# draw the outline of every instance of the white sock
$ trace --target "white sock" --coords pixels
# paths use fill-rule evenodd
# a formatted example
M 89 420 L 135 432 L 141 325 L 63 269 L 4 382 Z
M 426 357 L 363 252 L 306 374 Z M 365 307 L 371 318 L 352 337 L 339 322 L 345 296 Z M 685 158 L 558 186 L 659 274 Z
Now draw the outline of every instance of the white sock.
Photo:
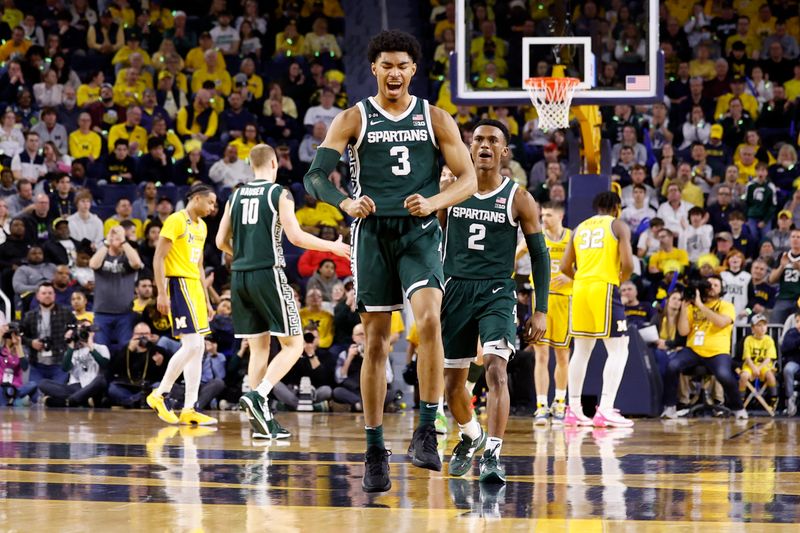
M 613 409 L 615 400 L 621 383 L 628 357 L 628 336 L 623 337 L 604 339 L 604 343 L 608 354 L 603 373 L 603 383 L 599 408 L 605 410 Z
M 489 437 L 486 442 L 485 449 L 489 451 L 495 458 L 499 458 L 502 445 L 503 441 L 501 438 L 493 437 Z
M 444 397 L 440 396 L 437 410 L 437 414 L 445 415 L 444 414 Z
M 268 396 L 273 388 L 273 384 L 265 378 L 258 386 L 255 391 L 266 401 Z
M 204 347 L 204 341 L 201 335 L 197 334 L 186 334 L 181 336 L 181 347 L 169 360 L 167 368 L 158 388 L 157 393 L 161 395 L 169 393 L 175 382 L 184 370 L 186 366 L 197 352 L 199 347 L 199 352 L 201 360 L 201 370 L 202 368 L 202 358 Z
M 190 409 L 194 409 L 198 399 L 199 390 L 202 372 L 202 351 L 200 354 L 194 356 L 184 368 L 185 393 L 184 410 Z
M 547 404 L 547 396 L 546 394 L 542 395 L 540 394 L 538 395 L 537 396 L 537 407 L 540 405 L 546 406 Z
M 464 424 L 458 424 L 460 431 L 465 435 L 471 439 L 474 440 L 480 437 L 481 433 L 481 429 L 480 425 L 474 417 L 468 423 Z
M 585 377 L 590 357 L 596 341 L 595 339 L 575 338 L 573 354 L 570 360 L 568 369 L 569 405 L 571 410 L 579 415 L 583 415 L 581 400 L 581 395 Z
M 555 391 L 555 400 L 559 400 L 564 401 L 566 397 L 566 389 L 560 389 L 556 388 Z

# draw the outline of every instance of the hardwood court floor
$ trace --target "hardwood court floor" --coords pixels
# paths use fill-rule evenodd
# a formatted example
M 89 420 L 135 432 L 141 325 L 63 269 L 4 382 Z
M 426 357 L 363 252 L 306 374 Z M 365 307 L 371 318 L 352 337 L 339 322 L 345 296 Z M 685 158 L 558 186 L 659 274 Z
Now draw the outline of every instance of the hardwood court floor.
M 384 495 L 366 495 L 360 486 L 363 464 L 363 418 L 352 414 L 281 414 L 281 423 L 295 433 L 291 440 L 255 446 L 240 412 L 220 412 L 220 430 L 166 428 L 151 412 L 70 410 L 0 409 L 0 531 L 91 532 L 123 531 L 330 532 L 367 530 L 382 533 L 512 530 L 546 532 L 797 531 L 800 514 L 799 419 L 701 420 L 678 421 L 638 420 L 634 430 L 534 429 L 530 419 L 512 418 L 502 454 L 509 480 L 505 488 L 479 486 L 475 473 L 461 480 L 413 467 L 404 455 L 413 426 L 411 412 L 385 417 L 386 442 L 396 451 L 391 458 L 392 490 Z M 453 430 L 442 448 L 448 456 L 458 436 Z

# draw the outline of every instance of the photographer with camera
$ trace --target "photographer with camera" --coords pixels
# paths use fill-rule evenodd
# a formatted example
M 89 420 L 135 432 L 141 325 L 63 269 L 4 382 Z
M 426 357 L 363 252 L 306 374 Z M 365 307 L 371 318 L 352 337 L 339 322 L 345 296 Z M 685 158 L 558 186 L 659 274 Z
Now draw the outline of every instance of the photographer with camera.
M 26 313 L 22 321 L 23 345 L 27 350 L 31 360 L 29 382 L 38 383 L 45 379 L 61 384 L 66 383 L 68 375 L 62 368 L 63 357 L 67 349 L 66 334 L 68 326 L 77 323 L 71 309 L 59 306 L 55 302 L 55 290 L 51 282 L 42 282 L 36 292 L 36 299 L 39 304 L 39 308 Z
M 69 346 L 63 358 L 62 369 L 69 374 L 69 380 L 67 384 L 60 383 L 47 379 L 42 380 L 38 385 L 41 392 L 45 395 L 44 404 L 49 407 L 67 407 L 86 406 L 93 407 L 99 403 L 105 393 L 107 385 L 104 373 L 110 362 L 110 356 L 108 348 L 103 345 L 94 343 L 94 334 L 90 321 L 82 320 L 77 325 L 70 324 L 65 335 L 66 341 Z
M 114 353 L 111 363 L 113 379 L 108 388 L 108 395 L 113 404 L 131 408 L 142 407 L 144 398 L 163 378 L 170 355 L 166 349 L 156 345 L 159 337 L 151 333 L 150 327 L 145 322 L 139 322 L 135 326 L 131 337 L 126 346 Z
M 313 323 L 304 328 L 303 342 L 303 351 L 300 358 L 286 375 L 273 389 L 274 396 L 290 410 L 297 410 L 301 402 L 301 396 L 305 401 L 307 394 L 312 404 L 319 404 L 328 400 L 332 397 L 332 388 L 335 382 L 334 378 L 335 362 L 327 351 L 319 349 L 319 332 Z M 310 380 L 311 390 L 304 390 L 304 386 Z
M 28 361 L 24 354 L 22 347 L 22 334 L 18 323 L 12 322 L 7 325 L 7 329 L 2 336 L 3 341 L 0 350 L 0 381 L 3 385 L 0 389 L 0 405 L 12 405 L 17 397 L 24 397 L 30 392 L 36 389 L 36 385 L 27 387 L 23 386 L 23 373 L 28 367 Z
M 748 416 L 738 391 L 738 380 L 732 369 L 731 346 L 733 325 L 736 315 L 734 305 L 721 299 L 723 282 L 717 274 L 704 279 L 691 281 L 685 292 L 678 321 L 678 333 L 683 336 L 687 336 L 686 348 L 675 354 L 668 362 L 664 385 L 664 399 L 665 409 L 662 416 L 666 418 L 677 418 L 677 393 L 679 376 L 683 370 L 702 364 L 714 375 L 724 389 L 729 404 L 735 411 L 735 418 L 746 419 Z

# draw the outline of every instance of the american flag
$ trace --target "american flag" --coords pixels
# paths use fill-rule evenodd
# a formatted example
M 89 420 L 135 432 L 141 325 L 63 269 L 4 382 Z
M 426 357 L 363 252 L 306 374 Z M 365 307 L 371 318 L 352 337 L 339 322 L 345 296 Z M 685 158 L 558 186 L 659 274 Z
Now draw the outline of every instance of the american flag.
M 497 204 L 505 204 L 506 202 L 506 198 L 500 197 L 501 198 L 497 198 L 496 201 Z
M 627 75 L 626 78 L 626 90 L 631 91 L 650 91 L 650 75 Z
M 424 116 L 421 114 L 416 114 L 412 116 L 412 121 L 420 121 L 424 120 Z

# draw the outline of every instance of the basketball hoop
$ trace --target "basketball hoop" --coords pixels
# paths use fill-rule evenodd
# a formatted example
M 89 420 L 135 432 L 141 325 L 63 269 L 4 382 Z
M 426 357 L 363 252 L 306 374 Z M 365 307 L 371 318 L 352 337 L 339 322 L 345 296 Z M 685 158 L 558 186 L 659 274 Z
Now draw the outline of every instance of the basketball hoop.
M 579 88 L 580 80 L 576 78 L 566 77 L 557 78 L 551 77 L 535 77 L 526 79 L 524 83 L 533 105 L 536 109 L 539 117 L 539 127 L 543 130 L 563 129 L 569 127 L 569 109 L 575 90 Z

